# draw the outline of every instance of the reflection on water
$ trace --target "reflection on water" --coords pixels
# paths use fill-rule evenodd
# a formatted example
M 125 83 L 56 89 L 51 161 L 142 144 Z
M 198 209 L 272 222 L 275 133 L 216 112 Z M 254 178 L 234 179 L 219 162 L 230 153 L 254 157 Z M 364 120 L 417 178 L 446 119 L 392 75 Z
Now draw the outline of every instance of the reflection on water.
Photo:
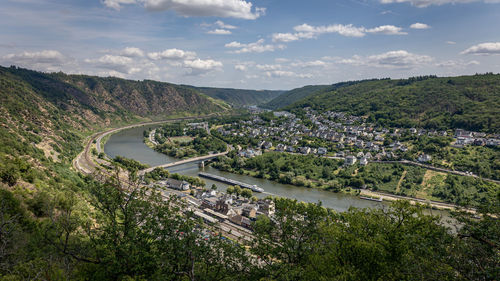
M 302 201 L 315 203 L 320 202 L 326 207 L 339 211 L 344 211 L 351 207 L 366 208 L 381 207 L 387 204 L 377 202 L 362 200 L 354 196 L 335 193 L 323 190 L 300 187 L 276 183 L 268 180 L 255 178 L 243 175 L 235 174 L 219 171 L 210 167 L 206 167 L 204 171 L 210 173 L 222 176 L 243 182 L 257 185 L 265 189 L 265 193 L 260 194 L 254 193 L 257 197 L 264 197 L 268 195 L 273 195 L 291 198 Z M 138 127 L 121 131 L 111 136 L 109 140 L 104 147 L 105 153 L 113 158 L 118 155 L 134 159 L 146 164 L 153 166 L 159 165 L 176 161 L 176 159 L 157 152 L 146 146 L 143 142 L 143 131 L 149 128 L 154 128 L 159 126 L 147 126 L 143 127 Z M 190 163 L 171 168 L 169 171 L 173 173 L 178 173 L 190 176 L 196 176 L 200 170 L 197 163 Z M 219 190 L 225 190 L 227 185 L 207 179 L 205 179 L 208 189 L 213 183 L 217 185 Z M 447 215 L 447 212 L 432 210 L 433 214 Z

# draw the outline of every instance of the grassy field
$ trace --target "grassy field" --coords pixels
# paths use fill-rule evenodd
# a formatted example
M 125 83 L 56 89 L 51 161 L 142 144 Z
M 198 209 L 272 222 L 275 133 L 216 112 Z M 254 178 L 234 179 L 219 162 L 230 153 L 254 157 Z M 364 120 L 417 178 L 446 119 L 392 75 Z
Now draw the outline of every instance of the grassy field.
M 178 144 L 184 143 L 188 143 L 192 141 L 193 139 L 192 137 L 188 136 L 179 136 L 175 137 L 170 137 L 169 139 L 173 142 L 180 143 Z

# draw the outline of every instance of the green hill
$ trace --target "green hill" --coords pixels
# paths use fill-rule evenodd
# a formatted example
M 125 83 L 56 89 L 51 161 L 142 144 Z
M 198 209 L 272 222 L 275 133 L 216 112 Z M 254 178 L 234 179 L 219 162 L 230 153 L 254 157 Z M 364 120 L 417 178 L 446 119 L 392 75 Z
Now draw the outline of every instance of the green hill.
M 487 74 L 483 75 L 438 78 L 434 76 L 415 77 L 410 79 L 394 80 L 389 79 L 361 81 L 342 87 L 333 90 L 316 93 L 297 102 L 287 107 L 291 111 L 306 107 L 311 107 L 320 111 L 341 111 L 360 116 L 367 116 L 369 121 L 375 121 L 381 125 L 407 127 L 420 127 L 438 129 L 461 128 L 469 130 L 491 132 L 500 132 L 500 75 Z
M 82 148 L 83 138 L 95 130 L 117 125 L 173 116 L 203 115 L 211 113 L 222 113 L 227 111 L 229 106 L 221 101 L 217 101 L 194 90 L 176 85 L 151 81 L 134 81 L 115 78 L 104 78 L 80 75 L 68 75 L 61 73 L 44 73 L 13 67 L 7 68 L 0 66 L 0 181 L 12 185 L 18 184 L 30 186 L 49 182 L 56 169 L 69 169 L 71 161 Z
M 233 89 L 231 88 L 217 88 L 203 87 L 185 86 L 194 89 L 213 98 L 222 100 L 234 106 L 239 107 L 247 105 L 260 105 L 268 102 L 280 96 L 285 91 L 259 90 Z
M 300 100 L 314 93 L 331 87 L 330 85 L 311 85 L 298 88 L 294 89 L 285 92 L 264 104 L 262 107 L 272 109 L 278 109 L 284 107 Z

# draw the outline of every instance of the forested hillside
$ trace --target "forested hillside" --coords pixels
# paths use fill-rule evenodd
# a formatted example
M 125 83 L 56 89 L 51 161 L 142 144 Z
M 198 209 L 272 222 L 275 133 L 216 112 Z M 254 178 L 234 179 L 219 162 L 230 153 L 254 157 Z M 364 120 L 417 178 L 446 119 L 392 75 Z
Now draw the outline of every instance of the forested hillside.
M 291 110 L 295 110 L 306 107 L 311 107 L 320 111 L 340 111 L 360 116 L 367 116 L 369 121 L 375 121 L 383 126 L 416 127 L 439 129 L 459 128 L 476 131 L 493 132 L 500 132 L 500 79 L 500 75 L 487 74 L 483 75 L 438 78 L 434 76 L 417 77 L 408 79 L 396 80 L 387 79 L 362 81 L 330 91 L 314 94 L 286 107 Z
M 248 105 L 260 105 L 268 102 L 284 93 L 284 91 L 262 90 L 249 90 L 243 89 L 221 88 L 199 87 L 189 86 L 185 86 L 196 90 L 213 98 L 219 99 L 224 101 L 234 106 L 238 107 Z
M 271 100 L 262 106 L 263 107 L 271 109 L 278 109 L 284 107 L 300 100 L 316 92 L 327 89 L 332 86 L 328 85 L 311 85 L 298 88 L 294 89 L 285 92 Z
M 67 179 L 77 175 L 69 171 L 72 159 L 82 150 L 83 138 L 97 129 L 176 115 L 199 115 L 227 111 L 227 105 L 222 102 L 216 102 L 190 89 L 170 84 L 151 81 L 138 82 L 114 78 L 104 78 L 58 73 L 48 74 L 14 67 L 8 68 L 0 67 L 0 181 L 8 185 L 23 187 L 31 190 L 44 186 L 56 188 Z

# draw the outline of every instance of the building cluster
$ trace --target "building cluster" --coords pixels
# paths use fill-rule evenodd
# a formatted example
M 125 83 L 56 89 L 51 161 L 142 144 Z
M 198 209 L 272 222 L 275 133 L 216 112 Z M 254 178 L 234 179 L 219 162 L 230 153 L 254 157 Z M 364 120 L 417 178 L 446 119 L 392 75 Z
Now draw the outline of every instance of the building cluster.
M 462 148 L 468 145 L 485 146 L 489 146 L 496 147 L 500 146 L 500 135 L 495 135 L 487 137 L 487 133 L 467 131 L 461 129 L 457 129 L 454 134 L 455 140 L 453 146 L 458 148 Z
M 291 113 L 285 111 L 273 112 L 274 116 L 279 118 L 266 122 L 258 116 L 253 116 L 252 119 L 233 123 L 218 128 L 218 132 L 225 136 L 233 136 L 246 137 L 259 140 L 257 147 L 244 149 L 239 152 L 240 156 L 249 158 L 260 155 L 262 150 L 271 150 L 282 152 L 319 155 L 343 159 L 348 166 L 357 163 L 364 165 L 371 160 L 397 160 L 410 149 L 406 144 L 396 140 L 402 137 L 412 137 L 427 136 L 431 137 L 448 136 L 448 131 L 431 130 L 420 128 L 386 128 L 369 123 L 362 117 L 349 115 L 342 112 L 327 111 L 321 114 L 310 108 L 305 108 L 305 113 L 302 119 Z M 500 141 L 498 136 L 475 132 L 469 132 L 462 130 L 456 130 L 454 146 L 459 147 L 470 145 L 500 146 Z M 416 160 L 420 162 L 429 162 L 433 158 L 429 155 L 421 154 Z
M 188 128 L 193 129 L 199 129 L 204 130 L 208 132 L 209 132 L 209 126 L 208 122 L 200 122 L 198 123 L 188 123 L 187 126 Z
M 209 214 L 217 218 L 222 221 L 227 220 L 233 223 L 250 229 L 252 222 L 256 220 L 257 216 L 262 215 L 273 217 L 275 210 L 275 205 L 273 201 L 269 199 L 260 199 L 255 202 L 252 202 L 247 199 L 211 190 L 212 191 L 200 191 L 194 196 L 202 202 L 200 208 L 204 210 L 204 212 Z
M 249 199 L 212 190 L 192 189 L 194 196 L 200 203 L 198 207 L 206 215 L 201 217 L 210 216 L 220 221 L 227 220 L 237 225 L 250 229 L 252 222 L 256 220 L 257 216 L 262 215 L 273 217 L 275 210 L 275 205 L 273 201 L 269 199 L 258 199 L 257 201 L 253 202 Z M 157 181 L 150 186 L 158 186 L 164 188 L 168 188 L 180 191 L 187 191 L 191 189 L 189 182 L 168 178 L 168 179 Z

